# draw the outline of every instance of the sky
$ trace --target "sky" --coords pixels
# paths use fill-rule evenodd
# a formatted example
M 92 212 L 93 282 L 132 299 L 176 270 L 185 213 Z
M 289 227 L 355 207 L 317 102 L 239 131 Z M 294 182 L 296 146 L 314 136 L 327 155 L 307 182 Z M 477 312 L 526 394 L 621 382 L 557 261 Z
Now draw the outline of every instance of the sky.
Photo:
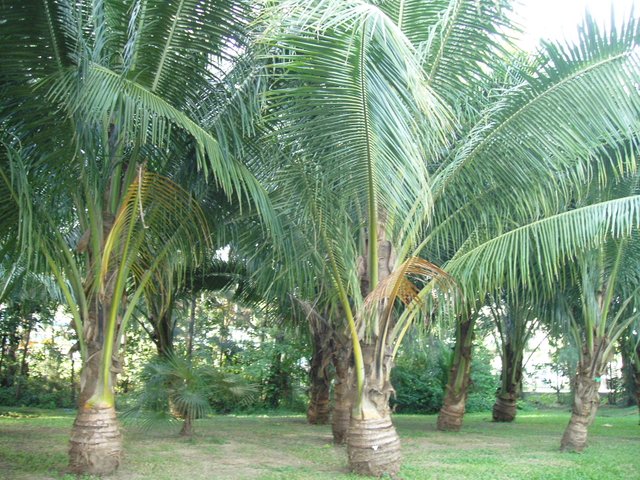
M 515 0 L 521 4 L 516 6 L 514 11 L 521 16 L 521 23 L 525 29 L 525 33 L 520 44 L 528 50 L 533 50 L 541 38 L 553 40 L 558 39 L 577 39 L 577 30 L 579 25 L 584 17 L 585 9 L 589 10 L 598 23 L 610 23 L 612 7 L 618 22 L 628 16 L 633 6 L 637 17 L 640 13 L 640 0 Z

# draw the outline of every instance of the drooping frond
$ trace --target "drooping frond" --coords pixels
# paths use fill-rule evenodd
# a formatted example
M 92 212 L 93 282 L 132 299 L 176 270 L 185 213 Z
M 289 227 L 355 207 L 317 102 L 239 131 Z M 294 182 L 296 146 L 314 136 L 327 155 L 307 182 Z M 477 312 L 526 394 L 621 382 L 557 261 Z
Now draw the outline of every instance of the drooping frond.
M 534 284 L 538 287 L 553 290 L 559 271 L 567 259 L 586 249 L 597 247 L 611 238 L 628 237 L 640 227 L 640 195 L 626 197 L 597 203 L 565 212 L 535 221 L 462 250 L 447 264 L 446 269 L 460 284 L 466 292 L 487 292 L 501 286 L 507 286 L 515 291 L 522 285 Z
M 159 268 L 166 261 L 185 269 L 190 265 L 198 266 L 209 246 L 210 238 L 207 223 L 199 206 L 185 191 L 167 178 L 141 169 L 137 178 L 130 186 L 106 240 L 102 260 L 103 285 L 106 276 L 116 268 L 125 269 L 131 268 L 140 279 Z
M 377 222 L 383 222 L 391 236 L 398 236 L 408 215 L 412 212 L 421 218 L 428 214 L 430 202 L 425 157 L 445 144 L 449 133 L 447 112 L 438 99 L 426 86 L 412 46 L 394 23 L 375 6 L 361 1 L 338 2 L 321 1 L 309 3 L 286 2 L 264 15 L 270 21 L 261 42 L 272 47 L 269 71 L 275 84 L 266 97 L 270 107 L 266 120 L 272 122 L 277 140 L 292 145 L 291 156 L 299 155 L 318 166 L 309 181 L 349 200 L 346 212 L 327 212 L 330 217 L 352 218 L 354 230 L 368 225 L 369 235 L 375 234 Z M 425 210 L 411 209 L 417 197 L 424 199 Z M 332 241 L 338 236 L 332 232 L 326 232 Z M 335 208 L 328 201 L 326 207 Z
M 474 230 L 473 224 L 501 222 L 505 219 L 534 219 L 558 211 L 582 195 L 586 185 L 594 179 L 600 181 L 635 172 L 637 168 L 640 97 L 638 90 L 640 71 L 639 29 L 637 21 L 632 18 L 623 29 L 603 34 L 588 20 L 579 46 L 572 49 L 558 45 L 550 46 L 541 59 L 543 65 L 535 75 L 522 69 L 524 81 L 501 92 L 501 96 L 494 98 L 480 120 L 445 158 L 432 178 L 432 188 L 434 192 L 434 225 L 441 230 L 440 240 L 445 248 L 457 248 Z M 447 223 L 452 224 L 445 228 L 438 227 Z

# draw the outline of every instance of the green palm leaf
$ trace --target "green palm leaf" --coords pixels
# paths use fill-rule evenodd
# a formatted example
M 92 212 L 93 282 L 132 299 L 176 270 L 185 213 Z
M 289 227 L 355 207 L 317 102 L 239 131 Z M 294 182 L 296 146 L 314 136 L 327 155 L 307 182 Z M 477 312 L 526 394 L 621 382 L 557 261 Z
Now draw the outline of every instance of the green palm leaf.
M 554 215 L 520 227 L 460 251 L 446 266 L 446 271 L 459 281 L 466 291 L 487 292 L 504 285 L 516 290 L 518 286 L 531 284 L 553 290 L 560 269 L 569 258 L 586 249 L 594 248 L 606 242 L 610 238 L 618 238 L 629 236 L 640 227 L 640 195 L 626 197 L 602 202 Z

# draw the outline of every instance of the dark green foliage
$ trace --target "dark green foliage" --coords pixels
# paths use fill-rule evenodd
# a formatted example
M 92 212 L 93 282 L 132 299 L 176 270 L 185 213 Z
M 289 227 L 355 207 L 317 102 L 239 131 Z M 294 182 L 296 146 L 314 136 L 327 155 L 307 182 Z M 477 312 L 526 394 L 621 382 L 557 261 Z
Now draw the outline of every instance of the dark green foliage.
M 473 355 L 471 371 L 471 385 L 465 411 L 470 412 L 490 411 L 495 401 L 495 393 L 500 384 L 499 377 L 492 370 L 491 362 L 494 356 L 484 345 L 475 345 L 473 351 Z
M 233 365 L 227 364 L 226 371 L 240 374 L 249 381 L 257 385 L 259 390 L 253 401 L 241 406 L 235 401 L 228 403 L 222 399 L 217 402 L 216 411 L 228 412 L 241 410 L 252 411 L 283 409 L 290 411 L 303 412 L 307 406 L 306 390 L 308 381 L 308 372 L 306 366 L 309 355 L 309 347 L 304 339 L 280 335 L 276 329 L 264 328 L 262 332 L 262 343 L 255 343 L 250 341 L 238 343 L 236 351 L 232 358 Z
M 396 366 L 392 372 L 392 383 L 396 391 L 395 398 L 392 398 L 392 403 L 397 413 L 437 413 L 442 405 L 444 386 L 447 380 L 447 374 L 451 353 L 444 343 L 435 337 L 431 337 L 425 341 L 417 340 L 411 341 L 407 340 L 404 348 L 397 361 Z
M 408 341 L 400 356 L 392 373 L 392 383 L 396 391 L 396 396 L 391 401 L 397 413 L 437 413 L 441 407 L 450 364 L 452 351 L 444 342 L 434 337 L 423 340 Z M 474 346 L 471 373 L 471 387 L 467 403 L 467 412 L 473 412 L 490 410 L 495 399 L 495 392 L 498 385 L 498 378 L 491 370 L 492 355 L 483 345 Z

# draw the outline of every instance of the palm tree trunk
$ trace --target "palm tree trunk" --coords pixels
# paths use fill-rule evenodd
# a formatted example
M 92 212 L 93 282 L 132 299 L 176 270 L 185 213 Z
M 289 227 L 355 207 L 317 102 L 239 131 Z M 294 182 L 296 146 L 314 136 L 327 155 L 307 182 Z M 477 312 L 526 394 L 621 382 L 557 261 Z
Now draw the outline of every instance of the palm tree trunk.
M 331 376 L 328 368 L 331 361 L 331 352 L 329 349 L 330 340 L 326 337 L 331 333 L 312 328 L 312 333 L 311 337 L 313 346 L 313 352 L 309 374 L 310 385 L 309 396 L 309 403 L 307 411 L 307 419 L 308 423 L 321 425 L 328 424 L 331 412 L 330 405 L 330 394 Z
M 635 383 L 635 396 L 636 402 L 639 412 L 639 418 L 640 416 L 640 342 L 635 349 L 635 354 L 632 362 L 631 363 L 632 370 Z
M 382 363 L 382 369 L 376 368 L 376 349 L 374 345 L 365 344 L 362 348 L 366 369 L 365 383 L 361 404 L 354 409 L 351 419 L 347 441 L 349 464 L 350 470 L 357 474 L 379 477 L 385 475 L 393 477 L 399 472 L 401 462 L 400 443 L 395 427 L 391 420 L 389 404 L 389 399 L 393 389 L 390 382 L 390 374 L 392 366 L 391 355 L 384 355 L 384 359 L 379 359 Z
M 122 452 L 122 439 L 113 401 L 113 388 L 118 367 L 112 362 L 110 382 L 106 387 L 102 384 L 102 351 L 104 347 L 104 333 L 105 320 L 103 312 L 107 312 L 109 303 L 105 302 L 100 305 L 96 303 L 95 307 L 84 323 L 84 332 L 88 355 L 80 374 L 80 389 L 78 413 L 71 431 L 69 458 L 69 468 L 71 472 L 79 474 L 106 475 L 115 471 L 120 464 Z
M 180 436 L 190 437 L 193 436 L 193 431 L 192 420 L 191 415 L 186 415 L 184 418 L 182 427 L 180 432 Z
M 352 349 L 348 346 L 348 342 L 343 343 L 337 343 L 332 354 L 332 360 L 335 371 L 334 390 L 333 394 L 334 398 L 334 402 L 332 414 L 332 433 L 335 444 L 345 444 L 350 422 L 354 395 L 353 386 Z
M 19 372 L 20 380 L 17 384 L 16 389 L 16 400 L 20 399 L 22 395 L 22 388 L 26 381 L 28 374 L 28 366 L 27 359 L 30 340 L 31 335 L 33 327 L 34 319 L 33 315 L 29 314 L 27 321 L 26 319 L 25 331 L 23 340 L 24 344 Z
M 518 395 L 521 387 L 523 354 L 522 349 L 517 347 L 520 345 L 510 342 L 503 345 L 502 358 L 501 387 L 497 393 L 495 403 L 493 407 L 493 421 L 498 422 L 512 422 L 516 416 L 516 410 Z
M 470 377 L 475 316 L 467 314 L 459 319 L 457 326 L 457 333 L 453 359 L 442 407 L 437 418 L 437 429 L 441 431 L 459 431 L 462 425 L 470 381 Z
M 602 357 L 602 352 L 606 346 L 606 339 L 596 338 L 594 342 L 594 353 L 584 352 L 579 362 L 575 383 L 574 399 L 571 418 L 561 440 L 561 450 L 579 452 L 583 451 L 587 444 L 588 428 L 595 418 L 600 401 L 598 390 L 600 386 L 600 378 L 605 366 Z

